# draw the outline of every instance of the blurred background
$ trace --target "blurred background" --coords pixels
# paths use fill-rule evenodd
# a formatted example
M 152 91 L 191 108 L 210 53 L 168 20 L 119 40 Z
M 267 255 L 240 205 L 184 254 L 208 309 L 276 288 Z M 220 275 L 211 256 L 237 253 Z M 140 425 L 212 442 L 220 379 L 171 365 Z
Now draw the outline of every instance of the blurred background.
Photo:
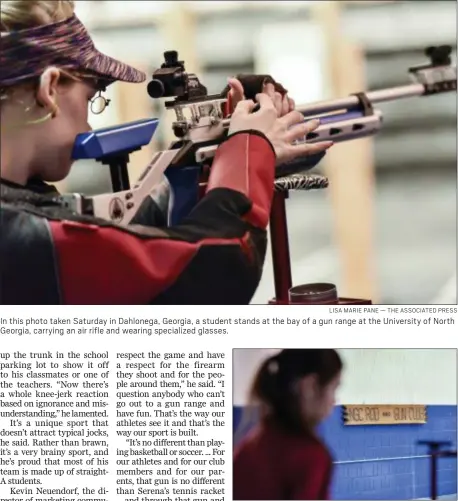
M 431 45 L 451 44 L 456 58 L 457 33 L 456 28 L 457 6 L 455 1 L 205 1 L 98 1 L 76 1 L 76 13 L 87 26 L 98 48 L 143 70 L 149 75 L 162 63 L 164 50 L 177 50 L 188 71 L 196 73 L 211 93 L 221 92 L 227 82 L 227 77 L 243 73 L 268 73 L 285 86 L 298 104 L 344 96 L 354 92 L 409 84 L 408 68 L 425 62 L 424 49 Z M 455 92 L 426 98 L 415 98 L 377 105 L 384 113 L 384 128 L 376 137 L 335 146 L 317 171 L 328 175 L 331 185 L 328 190 L 292 193 L 287 203 L 294 282 L 298 284 L 319 281 L 337 283 L 341 295 L 371 298 L 378 304 L 456 304 L 456 284 L 457 102 Z M 164 115 L 162 102 L 150 100 L 146 91 L 146 84 L 116 84 L 107 91 L 113 102 L 101 116 L 92 116 L 91 125 L 96 128 L 153 116 L 162 118 L 160 129 L 150 146 L 132 156 L 130 168 L 132 178 L 136 178 L 155 150 L 165 148 L 173 139 L 170 126 L 173 117 Z M 62 189 L 93 194 L 110 190 L 108 167 L 97 164 L 78 162 Z M 266 303 L 274 294 L 270 251 L 263 278 L 253 303 Z

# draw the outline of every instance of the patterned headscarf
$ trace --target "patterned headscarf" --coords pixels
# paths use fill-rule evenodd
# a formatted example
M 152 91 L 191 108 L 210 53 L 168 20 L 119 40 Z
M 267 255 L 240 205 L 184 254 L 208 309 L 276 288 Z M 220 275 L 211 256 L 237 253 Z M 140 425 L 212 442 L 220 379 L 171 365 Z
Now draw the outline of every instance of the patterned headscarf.
M 47 67 L 54 66 L 88 72 L 109 83 L 116 81 L 135 82 L 142 82 L 146 80 L 146 75 L 130 66 L 105 55 L 98 51 L 84 26 L 74 14 L 68 19 L 51 24 L 6 33 L 2 33 L 0 51 L 0 86 L 8 87 L 29 79 L 40 76 Z

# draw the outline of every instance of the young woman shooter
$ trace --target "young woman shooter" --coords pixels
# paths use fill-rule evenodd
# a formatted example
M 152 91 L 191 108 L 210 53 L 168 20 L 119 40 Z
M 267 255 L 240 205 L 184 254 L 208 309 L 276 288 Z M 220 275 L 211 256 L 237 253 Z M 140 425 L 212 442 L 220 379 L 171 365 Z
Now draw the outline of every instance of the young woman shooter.
M 231 102 L 238 102 L 231 119 L 228 138 L 217 150 L 205 196 L 179 227 L 161 227 L 158 207 L 151 207 L 126 228 L 107 221 L 77 215 L 65 208 L 49 182 L 59 182 L 67 176 L 72 164 L 71 154 L 76 135 L 89 131 L 87 105 L 104 99 L 102 93 L 106 86 L 117 81 L 142 82 L 147 78 L 143 73 L 101 53 L 96 49 L 86 29 L 74 13 L 72 0 L 2 0 L 1 5 L 0 93 L 1 97 L 1 210 L 2 237 L 0 247 L 1 277 L 1 304 L 245 304 L 250 302 L 260 280 L 266 251 L 266 234 L 273 192 L 275 164 L 325 150 L 332 144 L 296 145 L 292 143 L 317 127 L 316 123 L 303 124 L 301 113 L 291 110 L 293 102 L 260 79 L 256 99 L 261 109 L 253 114 L 254 101 L 243 99 L 243 82 L 231 81 Z
M 335 393 L 340 381 L 343 364 L 337 352 L 331 349 L 285 349 L 264 361 L 257 373 L 251 391 L 251 406 L 258 409 L 260 422 L 240 443 L 235 450 L 233 474 L 233 500 L 328 500 L 332 474 L 332 458 L 325 445 L 317 435 L 316 428 L 333 410 L 335 403 Z

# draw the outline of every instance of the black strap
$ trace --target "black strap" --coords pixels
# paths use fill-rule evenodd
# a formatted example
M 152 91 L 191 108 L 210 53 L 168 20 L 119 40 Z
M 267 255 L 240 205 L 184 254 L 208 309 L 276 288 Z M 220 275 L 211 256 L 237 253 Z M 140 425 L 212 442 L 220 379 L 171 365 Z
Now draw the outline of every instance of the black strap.
M 283 97 L 288 92 L 282 85 L 277 82 L 269 75 L 245 75 L 241 74 L 234 77 L 239 80 L 243 87 L 246 100 L 247 99 L 255 100 L 257 94 L 262 93 L 264 84 L 270 83 L 274 85 L 275 91 L 280 93 Z M 222 97 L 226 97 L 231 88 L 228 84 L 221 93 Z

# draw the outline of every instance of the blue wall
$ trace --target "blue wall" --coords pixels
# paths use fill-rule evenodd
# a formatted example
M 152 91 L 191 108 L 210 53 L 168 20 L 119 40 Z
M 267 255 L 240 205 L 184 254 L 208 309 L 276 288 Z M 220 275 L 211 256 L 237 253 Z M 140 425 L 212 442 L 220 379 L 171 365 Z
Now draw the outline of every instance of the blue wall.
M 392 500 L 428 498 L 430 493 L 429 459 L 414 457 L 426 455 L 426 448 L 415 445 L 418 440 L 450 440 L 456 450 L 457 424 L 457 406 L 443 406 L 435 405 L 427 407 L 428 423 L 421 425 L 344 426 L 342 420 L 342 408 L 337 406 L 331 417 L 321 426 L 320 433 L 334 455 L 335 467 L 332 494 L 332 499 L 373 500 L 378 499 Z M 457 458 L 441 458 L 439 462 L 438 479 L 440 496 L 457 493 Z M 234 407 L 233 424 L 236 431 L 242 415 L 242 407 Z

